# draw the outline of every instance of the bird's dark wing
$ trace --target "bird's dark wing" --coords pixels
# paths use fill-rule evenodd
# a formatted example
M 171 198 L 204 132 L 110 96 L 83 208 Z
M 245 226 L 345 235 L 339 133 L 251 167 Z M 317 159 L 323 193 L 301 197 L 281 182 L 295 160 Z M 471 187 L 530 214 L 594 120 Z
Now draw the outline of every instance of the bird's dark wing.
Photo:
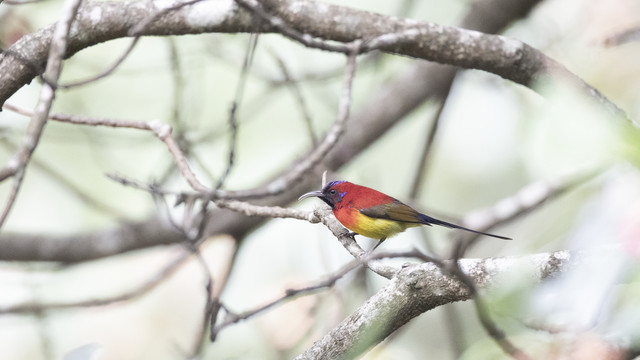
M 362 214 L 372 218 L 385 219 L 407 223 L 415 223 L 417 224 L 424 223 L 420 217 L 421 214 L 409 206 L 397 200 L 392 201 L 394 202 L 378 205 L 363 209 L 358 209 Z
M 512 240 L 510 238 L 499 235 L 478 231 L 431 217 L 427 215 L 418 212 L 409 206 L 395 199 L 393 202 L 379 205 L 363 209 L 358 209 L 362 214 L 374 218 L 387 219 L 410 224 L 438 225 L 450 228 L 463 230 L 479 234 L 507 240 Z

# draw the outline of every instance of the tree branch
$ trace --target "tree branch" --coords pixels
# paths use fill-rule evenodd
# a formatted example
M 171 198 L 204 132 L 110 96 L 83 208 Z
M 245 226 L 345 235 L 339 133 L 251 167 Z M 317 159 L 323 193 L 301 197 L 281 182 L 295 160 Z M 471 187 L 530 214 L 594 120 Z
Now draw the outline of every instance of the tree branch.
M 418 315 L 442 305 L 453 302 L 468 300 L 472 295 L 468 288 L 453 276 L 444 274 L 436 264 L 424 263 L 403 268 L 388 285 L 365 302 L 362 306 L 316 343 L 295 359 L 301 360 L 340 359 L 351 359 L 357 357 L 380 342 L 396 330 Z M 572 255 L 565 251 L 554 252 L 556 253 L 531 255 L 519 258 L 475 259 L 460 259 L 462 270 L 476 283 L 478 289 L 485 289 L 496 283 L 499 275 L 513 271 L 526 271 L 530 277 L 541 281 L 566 269 L 572 263 Z
M 11 176 L 15 177 L 14 182 L 6 204 L 0 216 L 0 228 L 3 225 L 15 201 L 24 178 L 27 166 L 39 142 L 55 97 L 56 85 L 62 69 L 62 61 L 67 45 L 72 22 L 76 16 L 81 0 L 68 0 L 64 2 L 62 17 L 56 24 L 50 40 L 49 51 L 47 55 L 47 62 L 43 78 L 46 82 L 41 89 L 40 97 L 35 109 L 34 114 L 29 124 L 25 138 L 18 150 L 8 162 L 0 171 L 0 182 Z

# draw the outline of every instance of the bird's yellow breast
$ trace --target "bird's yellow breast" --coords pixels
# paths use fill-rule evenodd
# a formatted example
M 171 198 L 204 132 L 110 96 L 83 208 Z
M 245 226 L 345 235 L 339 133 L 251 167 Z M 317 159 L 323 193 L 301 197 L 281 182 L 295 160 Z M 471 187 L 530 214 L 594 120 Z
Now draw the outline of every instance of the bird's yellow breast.
M 357 220 L 349 224 L 343 224 L 350 230 L 367 237 L 375 239 L 382 239 L 391 237 L 405 230 L 407 228 L 417 226 L 420 224 L 405 223 L 391 220 L 367 217 L 369 216 L 360 215 L 356 218 Z

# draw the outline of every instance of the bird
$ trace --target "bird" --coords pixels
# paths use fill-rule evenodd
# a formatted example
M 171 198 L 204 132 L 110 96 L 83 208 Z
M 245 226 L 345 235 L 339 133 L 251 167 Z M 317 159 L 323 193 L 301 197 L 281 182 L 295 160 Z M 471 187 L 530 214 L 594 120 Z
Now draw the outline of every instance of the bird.
M 478 234 L 511 241 L 511 238 L 499 235 L 474 230 L 458 225 L 434 218 L 420 212 L 398 200 L 374 189 L 342 180 L 328 182 L 321 190 L 306 193 L 299 197 L 299 201 L 311 197 L 317 197 L 330 206 L 336 219 L 345 227 L 355 233 L 378 240 L 377 244 L 368 251 L 371 252 L 387 239 L 409 228 L 424 225 L 437 225 L 449 228 L 458 229 Z

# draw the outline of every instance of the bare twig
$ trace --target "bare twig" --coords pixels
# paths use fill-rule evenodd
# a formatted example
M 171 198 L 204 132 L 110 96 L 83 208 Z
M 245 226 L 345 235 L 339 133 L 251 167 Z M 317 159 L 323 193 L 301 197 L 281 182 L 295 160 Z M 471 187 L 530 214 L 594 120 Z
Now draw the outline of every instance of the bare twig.
M 360 41 L 355 41 L 347 45 L 352 50 L 348 57 L 344 80 L 335 122 L 321 143 L 315 148 L 304 158 L 291 169 L 283 173 L 283 175 L 273 180 L 264 186 L 249 190 L 231 191 L 213 190 L 202 195 L 213 199 L 249 199 L 277 195 L 283 192 L 299 181 L 308 172 L 321 162 L 338 141 L 344 132 L 345 125 L 349 117 L 351 102 L 352 83 L 354 78 L 356 65 L 356 59 L 361 43 Z M 199 189 L 194 187 L 195 191 L 200 191 Z
M 283 76 L 283 81 L 282 83 L 287 85 L 299 105 L 301 113 L 303 119 L 313 147 L 317 145 L 318 140 L 313 128 L 311 115 L 301 91 L 299 84 L 292 76 L 284 60 L 274 51 L 269 51 L 274 58 Z
M 295 299 L 300 296 L 305 296 L 314 294 L 319 290 L 333 287 L 337 281 L 344 277 L 348 273 L 363 264 L 359 261 L 355 260 L 348 263 L 332 274 L 325 279 L 308 286 L 300 288 L 287 289 L 283 295 L 252 310 L 249 310 L 238 314 L 227 311 L 226 318 L 220 324 L 216 325 L 212 323 L 211 333 L 210 338 L 214 342 L 217 336 L 224 328 L 250 318 L 281 304 Z M 221 305 L 223 308 L 228 309 L 225 305 Z
M 248 216 L 260 216 L 274 218 L 289 218 L 307 221 L 311 223 L 317 223 L 321 221 L 317 213 L 291 208 L 286 208 L 274 206 L 261 206 L 235 200 L 216 200 L 215 204 L 220 207 L 242 213 Z
M 47 65 L 43 76 L 47 81 L 42 87 L 39 100 L 27 130 L 27 134 L 19 149 L 0 172 L 0 182 L 11 176 L 15 176 L 10 195 L 0 216 L 0 228 L 3 225 L 16 199 L 25 175 L 26 168 L 37 146 L 45 126 L 55 95 L 56 85 L 62 69 L 62 60 L 66 52 L 67 40 L 72 24 L 82 0 L 66 0 L 63 7 L 63 13 L 55 28 L 54 34 L 52 36 Z
M 319 49 L 327 51 L 337 52 L 347 54 L 351 53 L 351 47 L 347 45 L 338 43 L 331 43 L 313 38 L 313 37 L 308 34 L 303 34 L 287 24 L 280 18 L 271 14 L 264 9 L 263 5 L 259 2 L 255 2 L 252 0 L 235 0 L 238 5 L 252 12 L 276 29 L 283 35 L 301 43 L 307 47 Z
M 74 115 L 57 114 L 53 114 L 48 117 L 52 120 L 81 125 L 132 128 L 137 129 L 151 131 L 161 140 L 165 143 L 167 147 L 183 176 L 195 191 L 207 193 L 210 190 L 198 180 L 195 174 L 191 169 L 186 158 L 175 140 L 171 135 L 172 129 L 169 125 L 165 124 L 158 120 L 153 120 L 144 122 L 119 119 L 86 117 Z M 30 111 L 10 104 L 5 104 L 4 108 L 26 115 L 32 114 Z
M 185 81 L 178 47 L 174 38 L 168 38 L 167 42 L 170 54 L 169 58 L 173 85 L 172 109 L 171 123 L 173 127 L 173 136 L 186 157 L 188 157 L 197 162 L 200 161 L 191 150 L 192 142 L 186 135 L 187 127 L 184 121 L 184 101 Z M 174 161 L 169 161 L 160 172 L 157 181 L 160 184 L 164 184 L 178 169 Z M 202 164 L 198 163 L 205 174 L 209 175 L 207 170 L 201 166 Z
M 237 112 L 238 108 L 243 97 L 246 86 L 248 74 L 253 61 L 258 41 L 259 34 L 251 34 L 248 46 L 241 70 L 240 77 L 236 90 L 235 96 L 231 106 L 228 120 L 230 135 L 227 166 L 214 188 L 216 190 L 221 189 L 225 181 L 229 175 L 233 167 L 235 160 L 238 127 Z
M 177 132 L 183 133 L 186 127 L 183 121 L 182 113 L 183 111 L 183 98 L 185 90 L 185 81 L 183 71 L 181 64 L 180 55 L 174 38 L 168 38 L 167 43 L 169 47 L 170 55 L 169 59 L 170 63 L 172 77 L 173 87 L 172 122 Z
M 218 281 L 219 286 L 215 295 L 216 296 L 212 298 L 209 310 L 209 319 L 210 340 L 214 342 L 215 336 L 213 330 L 217 322 L 218 316 L 223 308 L 223 306 L 220 301 L 220 294 L 222 294 L 227 286 L 231 271 L 234 267 L 240 247 L 236 246 L 227 267 L 226 268 L 227 270 L 221 277 Z
M 441 124 L 442 113 L 446 105 L 447 101 L 453 82 L 449 82 L 442 90 L 443 98 L 440 103 L 436 112 L 433 117 L 427 138 L 424 143 L 420 158 L 416 167 L 416 171 L 414 175 L 409 196 L 410 199 L 416 199 L 426 176 L 426 171 L 428 170 L 429 160 L 432 156 L 432 150 L 439 128 L 440 122 Z
M 202 318 L 203 320 L 200 327 L 196 333 L 195 338 L 196 339 L 189 355 L 189 358 L 195 358 L 202 350 L 206 332 L 207 331 L 212 312 L 217 302 L 217 296 L 213 290 L 213 284 L 214 280 L 208 265 L 199 250 L 199 247 L 195 246 L 188 246 L 188 248 L 195 256 L 198 263 L 202 270 L 206 281 L 205 288 L 205 298 L 204 313 Z

